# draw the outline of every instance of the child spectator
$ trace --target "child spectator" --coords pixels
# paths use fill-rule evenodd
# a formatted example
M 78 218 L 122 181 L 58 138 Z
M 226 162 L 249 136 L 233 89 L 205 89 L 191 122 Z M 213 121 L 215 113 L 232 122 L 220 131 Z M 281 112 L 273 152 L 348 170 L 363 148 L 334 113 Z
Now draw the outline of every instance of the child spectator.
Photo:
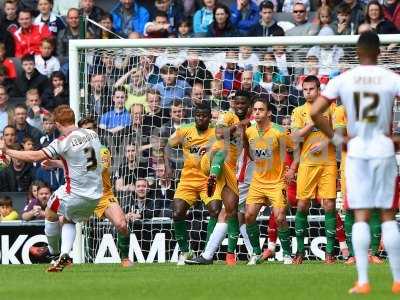
M 354 25 L 351 21 L 351 7 L 346 3 L 342 3 L 337 6 L 336 12 L 337 16 L 337 21 L 333 22 L 332 26 L 335 32 L 335 34 L 340 35 L 350 35 L 355 33 L 355 30 Z
M 242 72 L 239 68 L 237 63 L 238 61 L 238 54 L 236 50 L 227 50 L 225 60 L 226 64 L 225 68 L 221 67 L 221 69 L 214 77 L 214 78 L 223 82 L 223 97 L 227 97 L 232 90 L 236 90 L 240 89 L 241 85 L 242 76 Z
M 38 188 L 39 186 L 42 182 L 38 180 L 34 180 L 29 187 L 27 194 L 27 196 L 25 204 L 26 205 L 33 199 L 37 199 L 37 194 Z
M 40 139 L 40 143 L 41 147 L 46 147 L 55 139 L 59 136 L 59 132 L 56 128 L 53 115 L 49 114 L 50 115 L 45 116 L 43 120 L 43 135 Z
M 34 56 L 30 55 L 26 55 L 21 58 L 22 68 L 23 71 L 21 75 L 15 82 L 15 88 L 13 92 L 13 96 L 20 97 L 25 97 L 26 93 L 29 89 L 38 89 L 40 96 L 49 85 L 49 80 L 46 76 L 39 73 L 35 66 L 35 60 Z
M 13 207 L 13 203 L 11 198 L 8 196 L 2 196 L 4 197 L 0 197 L 0 222 L 3 221 L 8 221 L 19 220 L 19 216 L 17 212 Z
M 67 87 L 65 75 L 60 71 L 54 71 L 50 77 L 50 82 L 51 86 L 46 89 L 43 93 L 41 98 L 42 100 L 42 107 L 49 111 L 53 111 L 57 106 L 65 104 L 65 105 L 69 105 L 69 91 Z
M 332 18 L 332 11 L 330 7 L 326 5 L 324 5 L 319 8 L 317 12 L 317 21 L 319 25 L 320 29 L 318 35 L 321 36 L 331 35 L 335 35 L 335 33 L 332 27 L 331 28 Z
M 54 36 L 55 37 L 59 31 L 65 28 L 65 24 L 62 19 L 58 16 L 52 11 L 53 7 L 53 0 L 39 0 L 38 3 L 37 8 L 40 13 L 34 20 L 33 24 L 38 25 L 47 25 L 51 33 L 52 32 Z
M 25 207 L 22 214 L 22 219 L 26 221 L 35 220 L 40 220 L 45 218 L 45 211 L 47 204 L 48 201 L 51 195 L 51 190 L 49 186 L 45 183 L 40 183 L 37 190 L 37 198 L 33 198 Z
M 4 43 L 0 43 L 0 62 L 6 69 L 6 77 L 9 79 L 16 79 L 17 75 L 17 73 L 15 65 L 13 61 L 13 60 L 8 57 L 7 56 L 7 50 Z
M 9 32 L 14 33 L 19 27 L 17 20 L 17 5 L 18 1 L 16 0 L 6 0 L 4 3 L 4 17 L 2 21 L 2 25 L 1 26 Z M 14 55 L 10 55 L 8 56 L 12 56 Z
M 104 12 L 100 15 L 100 17 L 99 24 L 106 29 L 96 27 L 94 28 L 93 29 L 93 38 L 104 39 L 114 39 L 119 37 L 115 34 L 115 30 L 113 27 L 113 18 L 111 14 Z M 88 0 L 90 1 L 92 1 L 93 0 Z M 87 0 L 83 0 L 86 1 L 88 1 Z
M 221 80 L 215 79 L 211 82 L 211 95 L 209 98 L 209 102 L 210 100 L 211 107 L 218 107 L 220 111 L 221 110 L 224 111 L 228 111 L 230 106 L 226 96 L 224 96 L 223 84 Z
M 180 38 L 189 38 L 193 37 L 192 27 L 192 23 L 190 19 L 191 18 L 182 18 L 184 19 L 180 20 L 178 24 L 177 23 L 178 33 L 177 37 Z
M 47 38 L 42 41 L 40 48 L 40 53 L 41 54 L 35 55 L 35 66 L 38 71 L 43 75 L 50 77 L 51 74 L 55 71 L 59 71 L 60 69 L 60 63 L 58 59 L 54 56 L 53 57 L 55 46 L 55 40 L 51 38 Z
M 24 138 L 22 143 L 22 147 L 24 151 L 29 151 L 34 150 L 34 143 L 32 138 L 28 137 Z
M 36 128 L 41 131 L 42 131 L 43 127 L 43 120 L 45 116 L 49 115 L 49 112 L 45 109 L 41 107 L 41 99 L 40 97 L 37 89 L 31 89 L 27 91 L 26 96 L 26 105 L 28 110 L 27 113 L 27 118 L 26 120 L 28 124 Z
M 213 21 L 213 11 L 215 7 L 217 1 L 215 0 L 203 0 L 203 8 L 200 9 L 196 11 L 193 17 L 193 30 L 195 34 L 204 34 L 208 31 L 208 27 Z

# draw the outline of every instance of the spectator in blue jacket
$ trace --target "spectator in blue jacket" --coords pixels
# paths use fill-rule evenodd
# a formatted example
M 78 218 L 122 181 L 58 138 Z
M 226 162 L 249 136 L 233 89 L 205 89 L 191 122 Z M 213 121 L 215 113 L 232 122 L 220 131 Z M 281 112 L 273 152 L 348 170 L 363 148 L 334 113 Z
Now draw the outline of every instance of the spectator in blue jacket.
M 51 190 L 55 191 L 56 190 L 62 185 L 65 183 L 64 171 L 62 168 L 48 169 L 43 168 L 45 167 L 39 166 L 36 170 L 35 179 L 43 182 L 50 186 Z
M 231 15 L 230 20 L 234 27 L 243 35 L 247 35 L 252 27 L 258 23 L 259 19 L 259 10 L 257 4 L 251 0 L 237 0 L 235 5 L 231 5 Z
M 205 34 L 207 31 L 208 26 L 213 22 L 213 8 L 214 10 L 216 4 L 216 0 L 203 0 L 204 7 L 196 11 L 193 17 L 193 32 L 196 34 Z
M 124 37 L 128 37 L 129 33 L 134 32 L 138 32 L 141 34 L 143 33 L 145 24 L 150 20 L 149 12 L 142 6 L 138 4 L 133 0 L 120 0 L 111 11 L 113 19 L 113 26 L 118 34 Z

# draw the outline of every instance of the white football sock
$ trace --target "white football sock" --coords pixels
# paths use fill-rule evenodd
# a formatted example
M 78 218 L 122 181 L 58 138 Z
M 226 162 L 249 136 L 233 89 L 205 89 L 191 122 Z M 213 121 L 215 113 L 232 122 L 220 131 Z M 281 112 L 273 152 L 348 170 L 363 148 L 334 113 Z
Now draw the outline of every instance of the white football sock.
M 389 261 L 394 281 L 400 282 L 400 235 L 398 226 L 397 222 L 393 220 L 394 221 L 387 221 L 381 224 L 382 234 L 384 246 L 387 252 Z
M 62 230 L 61 249 L 61 254 L 65 254 L 63 253 L 69 254 L 72 249 L 75 238 L 76 233 L 76 229 L 75 224 L 69 223 L 67 223 L 62 226 Z
M 357 222 L 353 224 L 352 231 L 352 240 L 354 252 L 356 260 L 356 264 L 358 275 L 358 283 L 363 284 L 368 283 L 368 251 L 371 239 L 370 229 L 368 223 L 364 222 Z
M 213 259 L 213 257 L 226 235 L 228 226 L 227 223 L 217 223 L 211 235 L 204 251 L 202 255 L 205 259 L 209 260 Z
M 48 246 L 50 253 L 54 255 L 58 255 L 60 252 L 60 225 L 59 221 L 53 222 L 46 220 L 45 221 L 45 234 L 47 238 L 48 242 Z
M 251 243 L 248 236 L 246 228 L 246 224 L 242 224 L 240 227 L 240 232 L 243 238 L 243 241 L 246 247 L 248 254 L 252 254 L 253 253 L 253 249 L 251 245 Z
M 276 244 L 277 243 L 273 242 L 268 241 L 268 249 L 275 253 L 276 249 Z

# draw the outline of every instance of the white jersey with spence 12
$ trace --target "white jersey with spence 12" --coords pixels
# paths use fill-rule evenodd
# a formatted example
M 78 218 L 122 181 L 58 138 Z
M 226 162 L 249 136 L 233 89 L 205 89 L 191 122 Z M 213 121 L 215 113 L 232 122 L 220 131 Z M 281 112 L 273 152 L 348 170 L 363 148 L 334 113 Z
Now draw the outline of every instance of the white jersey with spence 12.
M 376 65 L 361 65 L 340 75 L 329 82 L 322 94 L 326 98 L 333 100 L 339 97 L 345 107 L 348 121 L 347 128 L 348 135 L 351 139 L 348 145 L 348 156 L 363 159 L 369 159 L 389 157 L 395 154 L 393 142 L 389 137 L 391 132 L 392 122 L 393 108 L 395 97 L 400 96 L 400 76 L 389 70 Z
M 102 166 L 100 154 L 101 143 L 97 134 L 91 130 L 78 128 L 66 135 L 64 135 L 54 140 L 46 147 L 42 149 L 49 159 L 55 159 L 59 158 L 63 162 L 66 182 L 61 188 L 65 189 L 65 193 L 95 200 L 101 199 L 103 191 L 101 175 L 102 171 Z

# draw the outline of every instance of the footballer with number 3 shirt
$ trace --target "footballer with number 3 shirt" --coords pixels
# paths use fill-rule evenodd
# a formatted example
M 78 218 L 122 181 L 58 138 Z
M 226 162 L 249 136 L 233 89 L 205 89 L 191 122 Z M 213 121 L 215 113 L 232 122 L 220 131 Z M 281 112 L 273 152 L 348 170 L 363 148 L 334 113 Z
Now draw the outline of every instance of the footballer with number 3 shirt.
M 47 160 L 58 158 L 63 162 L 66 182 L 55 191 L 49 200 L 45 212 L 45 230 L 51 254 L 55 255 L 60 254 L 58 259 L 50 265 L 47 272 L 61 272 L 66 265 L 72 263 L 69 254 L 73 245 L 76 232 L 75 223 L 88 219 L 93 213 L 103 193 L 101 155 L 100 157 L 101 144 L 97 133 L 91 130 L 76 127 L 74 111 L 66 105 L 60 105 L 54 111 L 54 117 L 57 129 L 61 132 L 61 136 L 52 142 L 49 146 L 37 151 L 20 151 L 7 148 L 3 140 L 0 140 L 0 150 L 5 154 L 17 159 L 31 162 L 40 160 L 45 167 Z M 61 250 L 59 245 L 61 234 Z M 59 218 L 63 223 L 61 228 Z

